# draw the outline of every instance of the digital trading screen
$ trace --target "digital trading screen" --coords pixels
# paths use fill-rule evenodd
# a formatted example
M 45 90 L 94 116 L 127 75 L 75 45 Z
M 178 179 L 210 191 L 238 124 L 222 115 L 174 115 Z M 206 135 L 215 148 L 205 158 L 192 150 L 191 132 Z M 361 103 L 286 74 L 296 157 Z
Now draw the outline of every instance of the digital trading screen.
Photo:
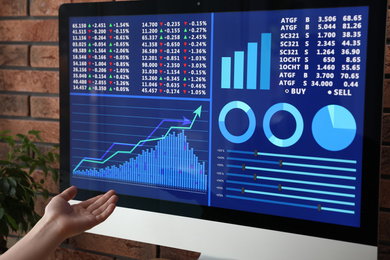
M 146 15 L 69 17 L 70 135 L 70 183 L 80 188 L 104 191 L 108 185 L 119 194 L 191 204 L 356 227 L 361 225 L 363 136 L 367 49 L 368 7 L 361 7 L 231 12 Z

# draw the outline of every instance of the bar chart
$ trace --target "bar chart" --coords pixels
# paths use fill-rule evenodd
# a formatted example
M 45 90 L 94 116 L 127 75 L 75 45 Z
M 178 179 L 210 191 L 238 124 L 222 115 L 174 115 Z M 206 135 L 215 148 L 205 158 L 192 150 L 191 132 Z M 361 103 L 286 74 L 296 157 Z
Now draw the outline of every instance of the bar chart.
M 205 162 L 199 162 L 198 158 L 194 153 L 193 148 L 190 148 L 183 130 L 179 135 L 174 132 L 158 142 L 152 149 L 144 150 L 140 154 L 119 165 L 114 165 L 99 169 L 93 168 L 94 169 L 78 170 L 72 173 L 77 176 L 98 179 L 116 180 L 123 182 L 148 185 L 166 187 L 196 191 L 206 192 L 207 188 L 207 176 L 205 173 Z
M 246 86 L 246 89 L 255 90 L 255 89 L 266 90 L 270 90 L 271 57 L 271 45 L 272 33 L 261 33 L 260 52 L 258 42 L 248 42 L 247 46 L 246 61 L 246 85 L 245 83 L 245 51 L 234 51 L 233 59 L 230 57 L 221 57 L 221 89 L 231 89 L 233 84 L 233 89 L 242 89 Z M 258 77 L 258 72 L 259 74 L 259 80 Z
M 76 126 L 72 132 L 72 142 L 74 149 L 71 159 L 72 169 L 72 176 L 81 186 L 88 183 L 92 180 L 96 183 L 115 183 L 118 190 L 126 191 L 128 195 L 140 195 L 152 197 L 170 196 L 171 193 L 184 199 L 188 198 L 183 194 L 195 194 L 201 198 L 205 198 L 209 181 L 208 156 L 208 119 L 209 109 L 207 102 L 193 101 L 183 101 L 159 100 L 159 106 L 155 105 L 156 100 L 152 100 L 141 98 L 127 98 L 115 99 L 109 96 L 98 96 L 103 105 L 94 108 L 88 103 L 81 103 L 83 95 L 74 95 L 72 102 L 72 123 Z M 167 192 L 162 195 L 159 190 Z

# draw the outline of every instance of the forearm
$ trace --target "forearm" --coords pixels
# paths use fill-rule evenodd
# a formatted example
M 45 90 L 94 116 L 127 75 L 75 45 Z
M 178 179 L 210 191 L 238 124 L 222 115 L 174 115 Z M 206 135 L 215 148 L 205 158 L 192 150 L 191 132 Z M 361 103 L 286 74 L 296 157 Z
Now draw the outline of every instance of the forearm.
M 72 186 L 53 198 L 46 207 L 45 214 L 32 230 L 1 257 L 0 260 L 13 260 L 18 259 L 41 260 L 47 258 L 64 239 L 81 233 L 99 224 L 109 217 L 114 210 L 118 198 L 113 190 L 107 192 L 106 194 L 92 198 L 74 205 L 70 205 L 68 201 L 74 198 L 77 192 L 76 187 Z
M 32 230 L 28 233 L 17 243 L 13 246 L 4 254 L 0 258 L 2 260 L 26 259 L 33 260 L 41 260 L 47 258 L 66 237 L 63 236 L 59 226 L 55 221 L 43 217 L 35 226 Z

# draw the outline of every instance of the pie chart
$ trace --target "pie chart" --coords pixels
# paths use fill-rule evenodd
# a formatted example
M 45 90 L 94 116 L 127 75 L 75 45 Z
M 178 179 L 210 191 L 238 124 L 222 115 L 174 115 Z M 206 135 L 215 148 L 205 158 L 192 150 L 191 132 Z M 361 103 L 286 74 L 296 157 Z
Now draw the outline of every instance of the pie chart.
M 350 111 L 343 107 L 338 105 L 328 105 L 319 110 L 314 117 L 312 124 L 312 131 L 315 141 L 323 148 L 330 151 L 339 151 L 344 149 L 348 147 L 353 141 L 356 135 L 356 122 L 353 116 Z

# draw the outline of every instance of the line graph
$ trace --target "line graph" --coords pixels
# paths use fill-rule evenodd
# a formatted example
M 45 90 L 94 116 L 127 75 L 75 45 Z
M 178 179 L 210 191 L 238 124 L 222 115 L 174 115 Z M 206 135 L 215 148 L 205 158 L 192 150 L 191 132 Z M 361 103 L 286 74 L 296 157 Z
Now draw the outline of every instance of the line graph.
M 165 139 L 171 131 L 171 130 L 176 129 L 191 129 L 197 117 L 201 118 L 201 114 L 202 106 L 200 106 L 193 112 L 195 115 L 192 121 L 189 120 L 183 116 L 183 120 L 177 120 L 163 119 L 160 124 L 156 127 L 146 139 L 142 140 L 141 140 L 135 145 L 131 144 L 117 143 L 113 143 L 110 147 L 103 155 L 101 158 L 92 158 L 86 157 L 82 159 L 78 165 L 74 168 L 73 172 L 75 172 L 84 161 L 89 162 L 103 164 L 118 154 L 122 153 L 125 154 L 130 154 L 139 146 L 143 146 L 144 143 L 147 142 L 155 141 Z M 182 122 L 182 127 L 174 126 L 170 127 L 164 136 L 157 138 L 150 138 L 164 122 Z M 109 157 L 103 160 L 103 159 L 108 153 L 115 145 L 135 146 L 129 151 L 118 151 Z M 186 127 L 183 125 L 187 125 L 190 124 L 190 126 Z
M 172 101 L 160 100 L 156 106 L 156 101 L 148 99 L 125 99 L 120 101 L 104 97 L 101 106 L 92 106 L 79 102 L 75 96 L 72 105 L 72 122 L 76 127 L 72 130 L 71 140 L 74 148 L 71 155 L 72 177 L 87 185 L 94 183 L 112 182 L 121 187 L 132 185 L 131 190 L 125 189 L 129 195 L 141 195 L 152 197 L 161 197 L 159 189 L 153 191 L 147 190 L 147 187 L 156 187 L 170 190 L 177 192 L 183 191 L 202 194 L 206 193 L 208 185 L 208 162 L 209 132 L 208 128 L 209 106 L 207 102 L 191 101 Z

